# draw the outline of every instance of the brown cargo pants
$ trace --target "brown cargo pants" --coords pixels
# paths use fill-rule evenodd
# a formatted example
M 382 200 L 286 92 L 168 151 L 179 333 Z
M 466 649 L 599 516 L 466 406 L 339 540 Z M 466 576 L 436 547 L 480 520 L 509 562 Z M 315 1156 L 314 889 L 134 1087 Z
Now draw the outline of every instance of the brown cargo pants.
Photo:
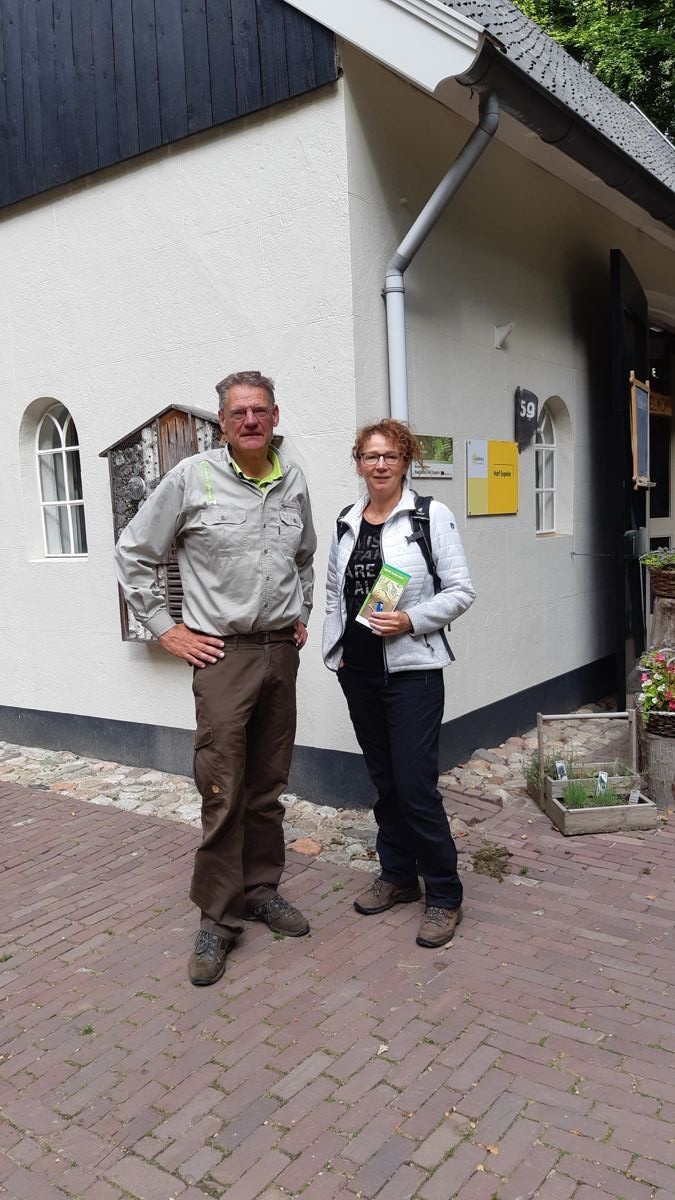
M 292 628 L 273 632 L 225 638 L 224 658 L 205 668 L 195 669 L 193 681 L 197 721 L 193 769 L 195 782 L 202 799 L 202 842 L 196 853 L 190 896 L 201 911 L 201 928 L 234 939 L 242 932 L 244 910 L 259 905 L 278 887 L 285 861 L 283 822 L 284 809 L 279 797 L 287 783 L 296 728 L 296 680 L 299 658 Z

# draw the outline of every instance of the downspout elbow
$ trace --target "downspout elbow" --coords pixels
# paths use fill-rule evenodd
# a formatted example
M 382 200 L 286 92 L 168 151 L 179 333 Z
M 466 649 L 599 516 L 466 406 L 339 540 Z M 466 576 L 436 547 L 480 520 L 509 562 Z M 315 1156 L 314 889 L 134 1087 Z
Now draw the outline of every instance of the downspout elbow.
M 491 139 L 497 131 L 500 118 L 500 105 L 498 95 L 494 92 L 490 92 L 481 94 L 479 101 L 479 126 Z
M 387 264 L 383 293 L 386 305 L 391 417 L 404 421 L 408 420 L 407 370 L 405 327 L 405 291 L 404 274 L 416 254 L 447 206 L 490 143 L 498 128 L 501 104 L 495 91 L 481 94 L 479 101 L 479 120 L 468 140 Z
M 398 291 L 403 292 L 405 289 L 403 274 L 408 264 L 396 251 L 387 265 L 385 273 L 385 285 L 383 291 L 385 296 L 389 293 Z

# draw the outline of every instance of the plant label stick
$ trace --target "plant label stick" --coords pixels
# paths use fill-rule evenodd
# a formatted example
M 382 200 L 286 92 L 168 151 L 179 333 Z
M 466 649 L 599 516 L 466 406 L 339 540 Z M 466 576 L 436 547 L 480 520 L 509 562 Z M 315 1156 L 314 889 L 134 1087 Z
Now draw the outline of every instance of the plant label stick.
M 607 772 L 600 771 L 598 774 L 596 790 L 596 795 L 600 795 L 606 793 L 608 781 L 608 776 Z

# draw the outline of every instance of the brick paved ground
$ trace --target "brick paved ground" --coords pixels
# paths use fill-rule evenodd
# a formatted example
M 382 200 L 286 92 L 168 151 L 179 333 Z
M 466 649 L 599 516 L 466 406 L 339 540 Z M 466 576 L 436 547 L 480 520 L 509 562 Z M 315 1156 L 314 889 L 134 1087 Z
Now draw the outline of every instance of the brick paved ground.
M 565 840 L 529 808 L 480 811 L 462 848 L 478 847 L 486 836 L 513 851 L 513 873 L 503 882 L 468 873 L 466 918 L 451 949 L 423 951 L 413 943 L 420 909 L 410 905 L 376 918 L 358 918 L 350 901 L 367 880 L 346 868 L 290 855 L 286 893 L 311 915 L 312 938 L 276 941 L 263 926 L 251 926 L 228 962 L 226 977 L 212 989 L 193 989 L 184 973 L 196 923 L 186 893 L 196 834 L 179 824 L 4 784 L 0 788 L 0 1194 L 15 1200 L 208 1200 L 255 1200 L 365 1198 L 440 1200 L 673 1200 L 675 1191 L 675 1038 L 675 827 L 666 822 L 653 834 Z

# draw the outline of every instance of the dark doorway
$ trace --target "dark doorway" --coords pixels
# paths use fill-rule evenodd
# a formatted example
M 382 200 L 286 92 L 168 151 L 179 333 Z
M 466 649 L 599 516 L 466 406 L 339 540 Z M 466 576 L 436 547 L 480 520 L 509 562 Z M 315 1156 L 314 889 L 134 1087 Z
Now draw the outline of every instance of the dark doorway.
M 647 530 L 646 488 L 634 489 L 630 409 L 630 376 L 632 371 L 640 381 L 649 379 L 649 333 L 647 300 L 635 273 L 620 250 L 611 250 L 611 310 L 612 314 L 611 361 L 615 498 L 616 590 L 617 612 L 616 681 L 616 702 L 619 709 L 624 709 L 636 661 L 645 646 L 645 611 L 639 553 L 646 546 Z

